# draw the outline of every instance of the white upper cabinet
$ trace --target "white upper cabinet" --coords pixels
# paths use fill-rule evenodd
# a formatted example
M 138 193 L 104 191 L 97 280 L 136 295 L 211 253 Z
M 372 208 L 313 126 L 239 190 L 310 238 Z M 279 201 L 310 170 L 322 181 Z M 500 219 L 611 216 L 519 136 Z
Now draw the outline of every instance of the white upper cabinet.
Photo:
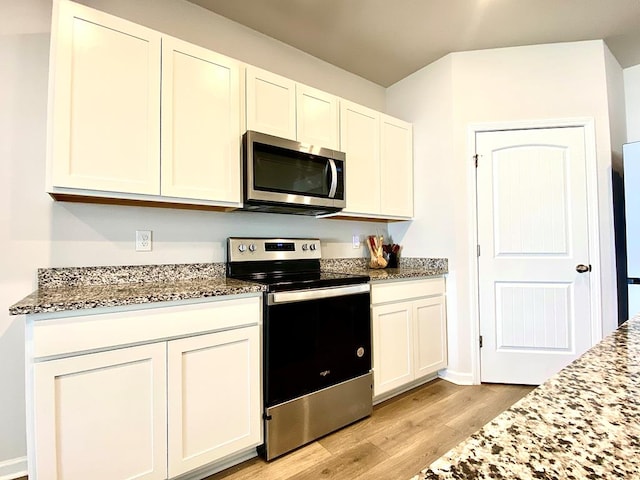
M 304 143 L 338 150 L 340 145 L 339 118 L 338 98 L 330 94 L 298 83 L 296 89 L 297 123 L 297 140 Z
M 93 197 L 207 205 L 215 207 L 232 208 L 240 205 L 241 65 L 238 61 L 93 9 L 64 0 L 55 2 L 52 47 L 49 134 L 48 191 L 54 195 L 81 195 L 89 201 Z
M 159 194 L 160 186 L 159 164 L 160 134 L 158 126 L 160 111 L 160 33 L 104 13 L 74 3 L 54 1 L 54 8 L 58 8 L 57 21 L 52 30 L 52 76 L 50 82 L 50 112 L 49 131 L 51 146 L 50 185 L 82 189 L 147 194 Z
M 170 37 L 162 37 L 162 124 L 161 195 L 166 196 L 240 203 L 240 65 L 237 61 L 198 46 Z
M 248 66 L 246 72 L 246 130 L 252 130 L 317 146 L 339 150 L 339 98 L 332 95 L 259 68 Z
M 234 209 L 241 206 L 241 139 L 244 128 L 312 145 L 346 152 L 346 208 L 341 215 L 365 218 L 396 220 L 410 219 L 413 214 L 413 169 L 411 125 L 375 111 L 267 71 L 260 69 L 164 34 L 68 0 L 55 0 L 54 5 L 51 44 L 47 163 L 47 191 L 56 199 L 68 200 L 74 196 L 83 200 L 119 203 L 154 202 L 170 205 L 189 204 L 197 208 Z
M 380 129 L 380 152 L 381 183 L 380 187 L 381 201 L 381 214 L 392 217 L 413 217 L 413 141 L 411 124 L 383 114 L 381 118 Z
M 355 216 L 398 220 L 409 219 L 413 216 L 413 169 L 412 128 L 411 124 L 356 104 L 342 100 L 340 120 L 340 149 L 346 153 L 346 191 L 347 205 L 342 214 Z
M 247 67 L 246 74 L 246 122 L 247 130 L 252 130 L 296 141 L 296 83 L 292 80 L 255 67 Z
M 346 207 L 345 211 L 352 213 L 361 213 L 380 214 L 380 191 L 378 187 L 380 183 L 380 145 L 378 140 L 380 136 L 380 114 L 374 110 L 349 102 L 341 101 L 341 150 L 346 153 Z

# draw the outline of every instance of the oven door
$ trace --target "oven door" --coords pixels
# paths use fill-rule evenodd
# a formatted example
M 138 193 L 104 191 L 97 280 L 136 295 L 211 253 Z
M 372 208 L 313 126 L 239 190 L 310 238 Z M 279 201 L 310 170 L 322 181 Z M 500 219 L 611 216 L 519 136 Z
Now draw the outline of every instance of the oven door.
M 370 287 L 368 283 L 339 287 L 271 293 L 267 294 L 267 304 L 264 329 L 264 370 L 265 406 L 270 407 L 368 373 L 371 369 Z

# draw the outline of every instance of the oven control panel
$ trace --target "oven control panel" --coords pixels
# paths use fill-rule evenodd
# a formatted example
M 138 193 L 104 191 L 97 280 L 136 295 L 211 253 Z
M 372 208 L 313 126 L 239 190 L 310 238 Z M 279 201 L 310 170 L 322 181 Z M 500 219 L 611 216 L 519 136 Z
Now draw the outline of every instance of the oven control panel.
M 320 240 L 316 238 L 251 238 L 229 237 L 227 247 L 228 255 L 228 261 L 257 261 L 280 260 L 315 259 L 321 259 L 321 253 Z

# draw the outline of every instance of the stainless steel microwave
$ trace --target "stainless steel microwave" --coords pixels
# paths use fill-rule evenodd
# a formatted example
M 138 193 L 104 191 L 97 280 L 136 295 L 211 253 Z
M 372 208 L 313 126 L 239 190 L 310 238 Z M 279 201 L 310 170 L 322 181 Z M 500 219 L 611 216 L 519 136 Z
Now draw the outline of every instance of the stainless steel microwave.
M 320 215 L 338 212 L 345 207 L 345 154 L 335 150 L 314 146 L 253 131 L 248 131 L 244 134 L 242 145 L 243 169 L 243 210 L 310 215 Z

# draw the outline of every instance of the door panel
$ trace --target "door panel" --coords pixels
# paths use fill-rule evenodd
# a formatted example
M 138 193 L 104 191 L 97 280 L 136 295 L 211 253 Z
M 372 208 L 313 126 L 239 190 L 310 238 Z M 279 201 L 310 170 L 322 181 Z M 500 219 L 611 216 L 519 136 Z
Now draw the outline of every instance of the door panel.
M 338 99 L 330 94 L 302 85 L 297 85 L 296 89 L 297 99 L 296 103 L 297 109 L 297 140 L 304 143 L 336 150 L 339 150 L 339 116 Z
M 380 113 L 346 101 L 341 101 L 340 129 L 341 128 L 340 148 L 347 155 L 346 176 L 347 205 L 345 210 L 351 213 L 380 214 L 380 147 L 379 143 L 380 133 Z
M 55 99 L 52 112 L 51 135 L 53 160 L 52 179 L 53 186 L 119 192 L 146 194 L 159 194 L 159 167 L 160 71 L 160 34 L 122 19 L 70 2 L 60 2 L 54 47 L 54 79 Z
M 404 385 L 414 380 L 413 335 L 413 302 L 401 302 L 393 304 L 372 307 L 373 337 L 375 342 L 373 346 L 374 394 L 376 396 Z
M 247 130 L 254 130 L 292 140 L 296 140 L 296 99 L 295 82 L 275 74 L 253 67 L 248 67 L 246 73 L 246 90 Z
M 200 47 L 172 38 L 164 38 L 163 42 L 162 135 L 162 195 L 225 202 L 240 202 L 240 122 L 239 65 L 233 60 Z
M 585 150 L 584 130 L 580 127 L 478 133 L 475 140 L 479 158 L 477 174 L 478 210 L 478 235 L 481 252 L 479 259 L 479 282 L 480 328 L 484 343 L 481 353 L 481 380 L 487 382 L 538 384 L 562 368 L 591 346 L 589 273 L 577 273 L 577 264 L 589 264 Z
M 528 145 L 502 149 L 493 153 L 494 193 L 494 217 L 496 222 L 494 239 L 496 256 L 518 255 L 567 255 L 569 242 L 567 221 L 569 189 L 566 174 L 568 160 L 565 147 L 537 145 Z
M 446 317 L 444 295 L 437 296 L 415 301 L 413 306 L 414 324 L 414 336 L 415 354 L 414 367 L 416 379 L 432 374 L 439 369 L 446 367 L 447 363 L 447 350 Z
M 158 480 L 166 478 L 166 370 L 165 342 L 36 363 L 34 367 L 36 464 L 33 471 L 39 480 L 123 480 L 127 479 Z
M 496 300 L 497 306 L 496 317 L 496 346 L 499 351 L 506 351 L 510 349 L 537 349 L 541 351 L 563 350 L 570 351 L 571 347 L 571 340 L 569 336 L 570 302 L 573 294 L 571 284 L 545 284 L 505 283 L 496 283 Z
M 176 340 L 168 342 L 167 358 L 168 366 L 168 467 L 169 477 L 180 475 L 246 448 L 256 446 L 261 442 L 260 391 L 259 326 L 253 326 Z

